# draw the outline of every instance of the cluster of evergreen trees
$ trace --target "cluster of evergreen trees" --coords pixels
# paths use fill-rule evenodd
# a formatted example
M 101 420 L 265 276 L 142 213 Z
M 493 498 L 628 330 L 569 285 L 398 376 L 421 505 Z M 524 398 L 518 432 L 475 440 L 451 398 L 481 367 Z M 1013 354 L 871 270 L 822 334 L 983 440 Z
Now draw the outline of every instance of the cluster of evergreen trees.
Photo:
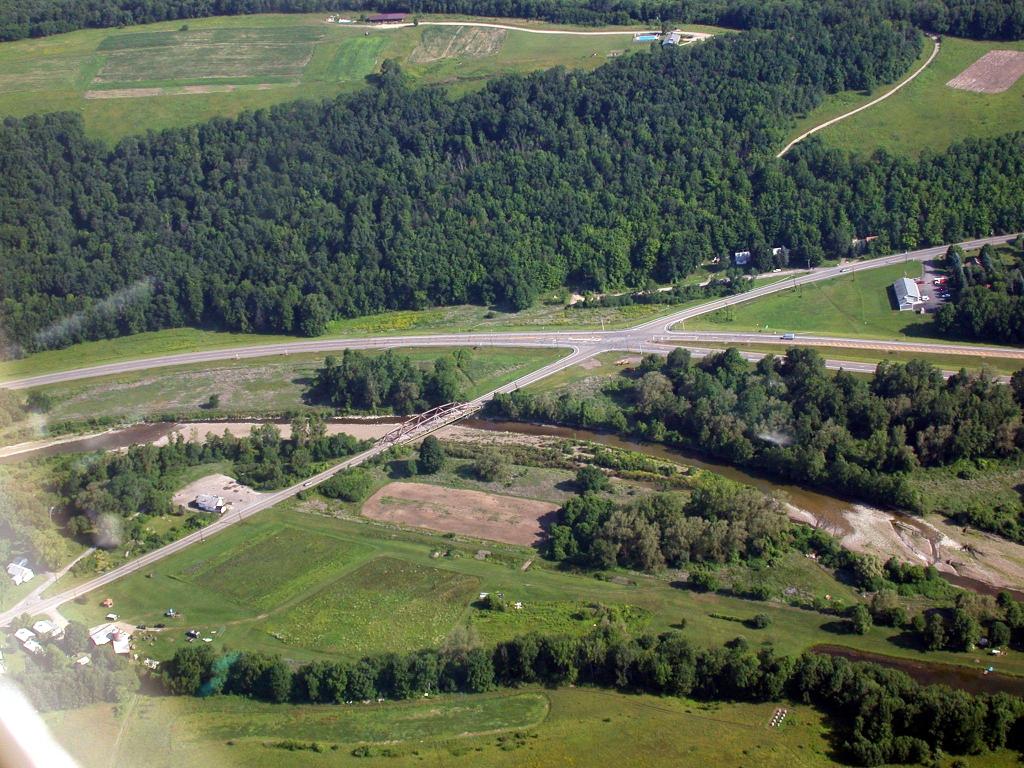
M 0 142 L 0 321 L 10 343 L 28 351 L 158 328 L 203 324 L 239 330 L 318 333 L 330 316 L 466 302 L 528 306 L 543 289 L 571 283 L 591 290 L 675 280 L 703 261 L 739 249 L 786 245 L 796 264 L 846 252 L 854 235 L 877 234 L 880 249 L 958 241 L 967 234 L 1024 227 L 1021 135 L 959 145 L 940 157 L 856 159 L 813 142 L 777 161 L 773 155 L 794 117 L 817 104 L 826 92 L 869 87 L 900 76 L 921 50 L 916 31 L 868 10 L 832 6 L 786 18 L 778 29 L 721 36 L 699 46 L 620 58 L 590 73 L 549 72 L 500 78 L 481 91 L 452 101 L 439 89 L 408 89 L 398 68 L 387 64 L 373 87 L 323 104 L 295 103 L 189 128 L 126 138 L 112 149 L 85 138 L 80 118 L 65 113 L 3 122 Z
M 621 379 L 610 385 L 629 403 L 626 408 L 571 397 L 516 392 L 494 398 L 492 412 L 511 419 L 541 420 L 587 427 L 604 427 L 703 452 L 735 464 L 758 467 L 794 481 L 830 487 L 870 501 L 920 511 L 920 498 L 906 478 L 915 467 L 943 465 L 963 459 L 1011 456 L 1019 450 L 1021 410 L 1010 389 L 984 374 L 961 373 L 946 381 L 939 370 L 919 359 L 905 364 L 882 362 L 870 382 L 841 371 L 833 377 L 815 350 L 793 348 L 783 357 L 768 356 L 752 366 L 734 348 L 693 363 L 687 350 L 676 349 L 666 359 L 650 356 L 644 360 L 634 381 Z
M 819 4 L 822 0 L 776 0 L 772 2 L 749 0 L 347 0 L 346 7 L 351 10 L 454 14 L 544 19 L 551 22 L 581 24 L 622 24 L 679 21 L 747 28 L 771 26 L 790 15 Z M 99 28 L 210 16 L 277 12 L 296 13 L 337 10 L 337 4 L 327 0 L 31 0 L 1 0 L 0 5 L 0 41 L 49 35 L 84 28 Z M 1017 39 L 1024 36 L 1024 3 L 1018 0 L 876 0 L 875 5 L 890 18 L 908 20 L 931 31 L 978 38 Z M 866 4 L 866 0 L 842 0 L 847 3 Z
M 723 647 L 708 649 L 694 646 L 679 632 L 632 637 L 616 625 L 607 625 L 583 637 L 527 635 L 488 648 L 460 646 L 443 649 L 368 657 L 354 663 L 315 661 L 294 671 L 278 657 L 243 652 L 221 660 L 206 646 L 182 647 L 164 667 L 163 676 L 169 691 L 181 695 L 227 693 L 278 702 L 343 703 L 387 698 L 402 699 L 443 692 L 483 692 L 497 687 L 537 683 L 553 686 L 583 684 L 707 700 L 775 701 L 788 697 L 831 713 L 846 760 L 862 765 L 921 762 L 940 750 L 952 754 L 974 754 L 1007 746 L 1019 747 L 1024 701 L 1004 694 L 976 696 L 938 686 L 922 687 L 900 672 L 811 653 L 795 659 L 778 655 L 769 647 L 752 650 L 741 637 Z
M 263 489 L 276 488 L 310 474 L 318 463 L 346 457 L 366 446 L 346 433 L 327 436 L 323 419 L 315 413 L 293 419 L 291 439 L 283 440 L 277 427 L 267 423 L 253 429 L 250 437 L 238 438 L 226 431 L 222 436 L 209 434 L 203 442 L 186 441 L 181 435 L 162 446 L 136 445 L 121 453 L 106 453 L 92 461 L 67 463 L 57 482 L 66 501 L 67 529 L 72 536 L 89 535 L 103 547 L 134 540 L 149 549 L 166 542 L 145 530 L 149 517 L 173 513 L 170 497 L 179 472 L 184 468 L 222 460 L 234 461 L 237 479 L 242 483 Z
M 423 371 L 408 357 L 389 350 L 380 355 L 370 355 L 351 349 L 345 349 L 340 360 L 332 355 L 327 357 L 322 368 L 317 371 L 312 388 L 313 395 L 339 409 L 375 410 L 381 407 L 390 407 L 398 414 L 407 414 L 459 400 L 461 391 L 459 366 L 469 352 L 460 348 L 455 354 L 438 357 L 429 371 Z

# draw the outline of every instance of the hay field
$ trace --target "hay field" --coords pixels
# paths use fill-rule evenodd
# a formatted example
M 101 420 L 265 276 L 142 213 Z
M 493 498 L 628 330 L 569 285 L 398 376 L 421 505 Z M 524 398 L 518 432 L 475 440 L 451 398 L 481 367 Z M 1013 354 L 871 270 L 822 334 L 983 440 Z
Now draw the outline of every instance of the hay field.
M 946 84 L 952 88 L 980 93 L 1001 93 L 1011 88 L 1024 73 L 1024 51 L 995 50 L 987 53 Z
M 510 72 L 522 73 L 557 65 L 588 70 L 602 64 L 615 50 L 646 51 L 646 45 L 631 43 L 629 35 L 600 37 L 545 35 L 467 26 L 373 29 L 326 23 L 325 14 L 311 14 L 265 14 L 166 22 L 119 29 L 88 29 L 61 35 L 0 44 L 0 117 L 63 110 L 81 113 L 90 134 L 110 142 L 133 133 L 186 125 L 300 98 L 324 99 L 365 87 L 368 76 L 378 71 L 385 58 L 400 61 L 414 83 L 443 85 L 457 93 L 482 87 L 490 78 Z
M 975 41 L 947 36 L 943 38 L 939 55 L 921 75 L 892 97 L 877 105 L 816 134 L 829 145 L 868 155 L 880 148 L 895 154 L 915 156 L 926 150 L 942 152 L 952 144 L 972 137 L 989 138 L 1017 130 L 1024 124 L 1024 80 L 1019 79 L 1001 91 L 962 90 L 949 84 L 993 51 L 1006 51 L 1024 55 L 1024 41 Z M 846 92 L 830 97 L 796 124 L 790 139 L 811 126 L 866 103 L 879 94 L 880 90 L 872 96 L 857 92 Z

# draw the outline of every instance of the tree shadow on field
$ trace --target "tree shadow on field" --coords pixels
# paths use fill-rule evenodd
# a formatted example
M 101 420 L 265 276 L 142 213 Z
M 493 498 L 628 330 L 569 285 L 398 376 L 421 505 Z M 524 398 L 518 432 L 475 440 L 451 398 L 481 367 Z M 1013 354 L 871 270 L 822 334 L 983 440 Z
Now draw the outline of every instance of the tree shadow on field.
M 395 459 L 388 462 L 386 466 L 387 468 L 386 473 L 388 478 L 395 481 L 411 479 L 417 475 L 415 468 L 415 459 Z
M 896 635 L 887 638 L 887 642 L 892 644 L 900 648 L 925 652 L 918 635 L 911 631 L 904 630 Z
M 852 622 L 845 620 L 836 620 L 823 623 L 820 627 L 821 630 L 832 634 L 843 635 L 847 635 L 854 634 Z
M 916 324 L 910 324 L 900 329 L 900 333 L 908 337 L 918 338 L 935 339 L 946 341 L 969 341 L 968 339 L 956 334 L 944 334 L 939 331 L 933 319 L 928 322 Z

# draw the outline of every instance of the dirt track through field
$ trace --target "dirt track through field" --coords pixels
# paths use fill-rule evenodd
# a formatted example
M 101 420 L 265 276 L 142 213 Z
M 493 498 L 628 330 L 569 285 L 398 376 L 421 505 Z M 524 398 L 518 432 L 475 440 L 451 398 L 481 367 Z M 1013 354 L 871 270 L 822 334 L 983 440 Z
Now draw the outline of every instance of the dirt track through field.
M 947 82 L 947 86 L 960 90 L 989 94 L 1002 93 L 1011 88 L 1024 73 L 1024 52 L 1009 50 L 994 50 L 987 53 L 954 78 Z
M 393 482 L 382 488 L 363 505 L 362 514 L 370 519 L 449 533 L 458 533 L 478 538 L 519 545 L 535 545 L 544 537 L 546 529 L 559 506 L 550 503 L 471 490 L 455 489 L 418 483 Z

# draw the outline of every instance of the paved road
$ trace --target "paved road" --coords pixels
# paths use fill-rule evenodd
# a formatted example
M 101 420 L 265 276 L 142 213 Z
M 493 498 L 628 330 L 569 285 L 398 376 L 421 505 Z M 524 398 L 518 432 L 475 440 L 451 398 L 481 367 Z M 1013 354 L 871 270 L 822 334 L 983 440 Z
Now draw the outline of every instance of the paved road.
M 338 352 L 346 348 L 361 349 L 425 346 L 492 346 L 595 348 L 599 351 L 638 351 L 676 334 L 674 327 L 689 319 L 794 287 L 828 280 L 853 270 L 857 272 L 903 262 L 929 260 L 945 254 L 947 245 L 860 261 L 844 266 L 816 268 L 793 278 L 758 287 L 744 293 L 718 299 L 656 318 L 629 329 L 617 331 L 558 331 L 432 334 L 345 339 L 319 339 L 248 346 L 152 357 L 41 375 L 0 383 L 3 388 L 19 389 L 90 378 L 179 365 L 287 354 Z M 976 354 L 979 347 L 938 343 L 912 343 L 879 341 L 888 349 L 921 352 Z M 986 244 L 1000 244 L 1012 240 L 1016 235 L 982 238 L 961 243 L 965 249 L 974 249 Z M 830 339 L 829 346 L 861 345 L 865 340 Z M 1019 351 L 1011 348 L 989 347 L 993 351 L 1011 356 Z M 681 340 L 699 338 L 682 327 L 678 333 Z
M 932 53 L 923 65 L 900 83 L 881 96 L 862 106 L 820 124 L 803 133 L 788 144 L 775 156 L 780 159 L 795 145 L 817 132 L 846 119 L 860 112 L 872 107 L 893 95 L 919 76 L 932 62 L 938 54 L 940 49 L 940 41 L 936 38 L 932 38 L 934 47 Z
M 745 344 L 773 344 L 788 348 L 795 345 L 883 351 L 892 351 L 933 354 L 944 354 L 1019 359 L 1024 360 L 1024 349 L 1020 348 L 985 345 L 974 346 L 923 342 L 902 342 L 879 339 L 826 336 L 809 334 L 796 334 L 794 339 L 788 340 L 776 333 L 755 333 L 696 331 L 674 331 L 655 339 L 660 341 L 686 345 L 690 342 L 706 342 L 725 343 L 738 346 Z
M 218 518 L 208 526 L 160 548 L 144 554 L 123 565 L 75 587 L 45 599 L 38 599 L 38 595 L 32 595 L 0 615 L 0 626 L 5 626 L 29 609 L 33 615 L 49 612 L 80 595 L 94 591 L 121 578 L 148 568 L 160 560 L 181 551 L 296 495 L 325 481 L 339 472 L 356 466 L 390 449 L 395 443 L 378 442 L 371 448 L 347 459 L 312 477 L 284 489 L 261 496 L 258 500 Z M 417 440 L 478 409 L 498 392 L 507 392 L 530 384 L 576 364 L 595 352 L 573 349 L 570 354 L 557 361 L 524 376 L 470 402 L 457 413 L 431 422 L 403 437 L 398 443 Z
M 659 341 L 696 335 L 672 332 L 673 326 L 693 317 L 789 288 L 793 285 L 810 284 L 835 277 L 846 272 L 845 268 L 827 267 L 813 270 L 808 274 L 676 312 L 623 331 L 483 334 L 474 333 L 358 339 L 316 340 L 172 355 L 44 375 L 7 383 L 7 387 L 18 388 L 188 363 L 289 353 L 335 351 L 347 348 L 422 346 L 484 345 L 560 347 L 572 350 L 567 356 L 473 400 L 455 415 L 429 423 L 402 438 L 402 442 L 416 440 L 480 407 L 498 392 L 508 392 L 533 383 L 605 351 L 649 352 L 666 353 L 677 347 Z M 52 611 L 67 601 L 149 567 L 160 560 L 182 550 L 326 480 L 338 472 L 360 464 L 388 449 L 391 444 L 379 443 L 368 450 L 346 460 L 303 482 L 270 494 L 217 520 L 205 528 L 137 558 L 82 585 L 28 606 L 21 603 L 0 615 L 0 626 L 5 626 L 28 607 L 36 614 Z M 858 271 L 906 261 L 931 259 L 946 252 L 944 246 L 863 261 L 855 264 Z M 1015 237 L 999 236 L 960 243 L 966 249 L 977 248 L 987 243 L 1002 243 Z M 830 361 L 829 365 L 870 372 L 875 368 L 872 364 Z M 821 336 L 832 346 L 858 342 Z M 916 345 L 931 350 L 959 349 L 948 345 Z M 748 359 L 758 359 L 763 355 L 746 352 Z M 697 354 L 710 352 L 697 346 Z

